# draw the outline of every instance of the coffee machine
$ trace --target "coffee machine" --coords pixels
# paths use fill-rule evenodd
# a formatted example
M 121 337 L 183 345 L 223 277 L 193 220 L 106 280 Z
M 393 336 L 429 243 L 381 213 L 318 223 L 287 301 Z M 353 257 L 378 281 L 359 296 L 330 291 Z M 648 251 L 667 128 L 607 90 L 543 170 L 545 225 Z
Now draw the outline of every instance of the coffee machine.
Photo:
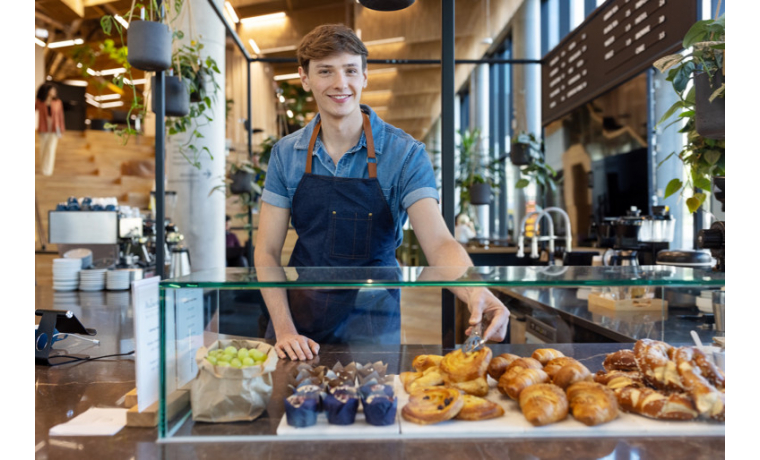
M 670 215 L 668 206 L 653 206 L 651 215 L 642 216 L 640 210 L 636 206 L 632 206 L 623 217 L 606 217 L 597 226 L 597 246 L 611 248 L 605 253 L 604 264 L 609 265 L 632 264 L 633 257 L 639 265 L 655 265 L 657 252 L 669 249 L 674 237 L 675 225 L 675 219 Z

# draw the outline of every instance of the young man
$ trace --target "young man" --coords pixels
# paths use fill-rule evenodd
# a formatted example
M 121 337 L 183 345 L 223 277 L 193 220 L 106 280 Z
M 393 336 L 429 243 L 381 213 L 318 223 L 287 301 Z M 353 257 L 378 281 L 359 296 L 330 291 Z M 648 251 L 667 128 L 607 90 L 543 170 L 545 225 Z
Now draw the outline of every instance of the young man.
M 438 196 L 432 166 L 422 143 L 380 119 L 368 106 L 360 105 L 361 94 L 367 83 L 367 49 L 352 30 L 342 25 L 322 25 L 304 37 L 297 52 L 301 82 L 305 90 L 311 91 L 320 113 L 304 128 L 280 140 L 272 150 L 262 201 L 254 260 L 256 269 L 279 266 L 282 248 L 290 219 L 299 237 L 288 265 L 298 267 L 398 267 L 394 252 L 403 240 L 402 227 L 408 217 L 430 265 L 441 267 L 472 267 L 470 258 L 449 232 L 438 208 Z M 266 337 L 276 339 L 276 349 L 280 357 L 295 360 L 311 359 L 319 352 L 319 343 L 352 343 L 356 342 L 399 343 L 400 317 L 398 290 L 305 290 L 263 289 L 262 294 L 272 320 Z M 499 341 L 505 337 L 509 314 L 505 306 L 487 289 L 477 288 L 451 289 L 471 309 L 470 325 L 479 324 L 484 315 L 492 320 L 484 336 Z

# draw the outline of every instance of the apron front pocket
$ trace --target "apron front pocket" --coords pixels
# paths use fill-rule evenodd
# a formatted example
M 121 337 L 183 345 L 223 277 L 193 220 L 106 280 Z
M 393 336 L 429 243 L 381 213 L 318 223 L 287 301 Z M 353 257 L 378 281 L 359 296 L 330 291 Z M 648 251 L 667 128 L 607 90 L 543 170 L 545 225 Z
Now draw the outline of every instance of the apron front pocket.
M 330 223 L 330 255 L 334 257 L 353 259 L 367 259 L 370 255 L 370 246 L 372 227 L 372 221 L 373 217 L 372 213 L 343 213 L 336 211 L 332 211 Z

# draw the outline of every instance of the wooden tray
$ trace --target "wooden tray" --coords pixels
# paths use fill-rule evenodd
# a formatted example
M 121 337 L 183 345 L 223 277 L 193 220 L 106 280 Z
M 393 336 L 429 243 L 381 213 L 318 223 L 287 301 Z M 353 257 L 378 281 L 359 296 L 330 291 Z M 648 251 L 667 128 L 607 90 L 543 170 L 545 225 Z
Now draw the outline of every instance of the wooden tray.
M 606 298 L 598 293 L 593 292 L 588 295 L 588 300 L 589 310 L 593 307 L 597 307 L 610 310 L 631 312 L 650 311 L 662 311 L 667 309 L 667 302 L 660 299 L 643 298 L 639 299 L 614 300 Z

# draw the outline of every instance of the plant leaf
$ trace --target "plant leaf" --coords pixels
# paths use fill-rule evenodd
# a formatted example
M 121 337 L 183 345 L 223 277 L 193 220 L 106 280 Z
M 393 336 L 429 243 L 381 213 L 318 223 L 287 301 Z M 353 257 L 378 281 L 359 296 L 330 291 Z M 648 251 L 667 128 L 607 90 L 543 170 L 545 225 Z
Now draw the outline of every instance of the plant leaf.
M 668 198 L 670 196 L 674 194 L 679 190 L 680 190 L 683 185 L 682 181 L 678 178 L 674 178 L 667 184 L 665 192 L 664 198 Z
M 701 203 L 698 198 L 693 197 L 686 199 L 686 204 L 688 208 L 690 213 L 693 213 L 697 211 L 701 205 Z
M 670 118 L 678 109 L 683 108 L 683 102 L 679 100 L 672 105 L 663 115 L 655 127 L 657 127 L 666 120 Z
M 530 183 L 530 181 L 526 179 L 522 178 L 523 179 L 518 180 L 516 184 L 515 183 L 515 188 L 521 189 L 527 187 Z
M 709 150 L 704 153 L 704 157 L 707 162 L 711 165 L 715 165 L 719 161 L 721 156 L 721 152 L 717 150 Z
M 662 164 L 673 156 L 677 152 L 673 151 L 664 159 L 660 162 L 658 163 L 657 168 L 659 168 Z
M 680 94 L 684 91 L 686 87 L 689 80 L 690 80 L 695 68 L 694 62 L 688 61 L 681 66 L 677 71 L 673 79 L 673 85 L 675 90 Z
M 665 71 L 678 64 L 684 59 L 684 56 L 677 54 L 662 57 L 653 63 L 653 66 L 659 70 L 663 73 L 665 73 Z
M 709 19 L 695 22 L 686 34 L 685 34 L 682 45 L 686 49 L 692 46 L 695 42 L 703 41 L 708 32 L 707 31 L 709 24 L 713 23 L 713 20 Z
M 712 184 L 711 184 L 710 180 L 704 177 L 699 177 L 694 179 L 694 186 L 701 189 L 706 190 L 710 190 Z

